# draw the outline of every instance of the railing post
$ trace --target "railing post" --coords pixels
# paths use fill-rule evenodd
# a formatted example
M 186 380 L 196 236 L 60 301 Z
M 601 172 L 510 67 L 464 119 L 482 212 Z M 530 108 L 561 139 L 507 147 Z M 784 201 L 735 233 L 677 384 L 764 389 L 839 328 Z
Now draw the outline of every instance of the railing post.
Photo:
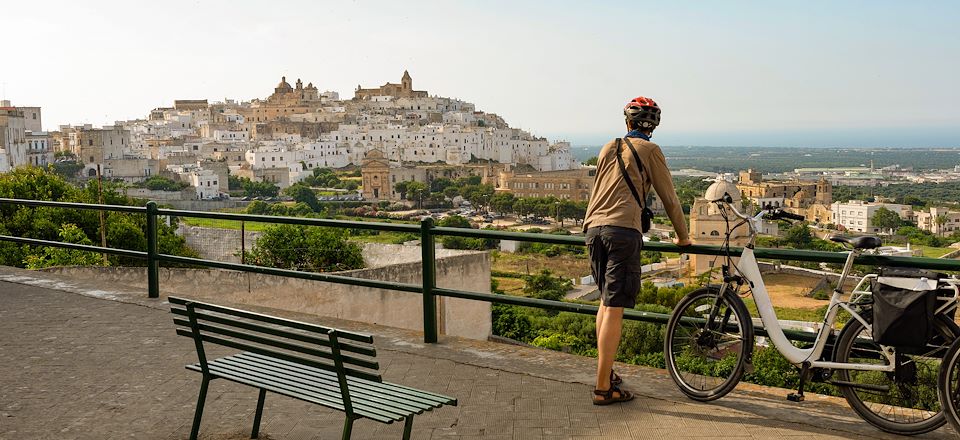
M 158 208 L 155 202 L 149 200 L 146 205 L 147 265 L 148 289 L 148 298 L 159 298 L 159 272 L 157 256 L 158 252 L 157 247 L 158 234 L 157 227 L 158 213 L 157 215 Z
M 422 278 L 422 289 L 424 329 L 424 343 L 436 343 L 438 338 L 436 308 L 436 299 L 434 295 L 433 290 L 436 286 L 435 238 L 432 232 L 433 224 L 433 219 L 429 217 L 421 221 Z

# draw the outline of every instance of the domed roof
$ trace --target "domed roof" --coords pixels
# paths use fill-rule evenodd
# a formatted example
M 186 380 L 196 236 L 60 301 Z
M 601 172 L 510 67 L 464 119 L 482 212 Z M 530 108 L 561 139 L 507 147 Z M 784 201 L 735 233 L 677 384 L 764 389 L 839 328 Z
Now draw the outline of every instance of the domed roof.
M 709 187 L 704 194 L 704 199 L 710 201 L 721 199 L 726 194 L 730 195 L 734 202 L 739 202 L 741 199 L 741 195 L 740 191 L 734 183 L 724 180 L 717 180 Z
M 806 190 L 801 190 L 794 194 L 793 198 L 796 200 L 801 200 L 807 198 L 809 198 L 809 194 Z
M 365 158 L 368 159 L 381 159 L 385 157 L 383 152 L 381 150 L 377 149 L 372 149 L 365 154 Z
M 285 76 L 283 76 L 280 83 L 278 84 L 277 89 L 292 89 L 292 88 L 288 82 L 286 81 Z

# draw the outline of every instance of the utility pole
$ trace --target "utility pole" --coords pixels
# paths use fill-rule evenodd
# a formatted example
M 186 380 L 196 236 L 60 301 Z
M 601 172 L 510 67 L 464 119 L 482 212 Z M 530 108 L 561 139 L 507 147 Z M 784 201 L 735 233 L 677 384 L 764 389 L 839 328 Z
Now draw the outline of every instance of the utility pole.
M 105 211 L 100 208 L 99 213 L 100 228 L 101 242 L 101 246 L 105 248 L 107 247 L 105 223 Z M 100 164 L 98 162 L 97 167 L 98 195 L 98 203 L 102 205 L 103 204 L 102 189 L 102 176 Z M 108 257 L 106 253 L 102 253 L 102 257 L 104 266 L 108 266 Z

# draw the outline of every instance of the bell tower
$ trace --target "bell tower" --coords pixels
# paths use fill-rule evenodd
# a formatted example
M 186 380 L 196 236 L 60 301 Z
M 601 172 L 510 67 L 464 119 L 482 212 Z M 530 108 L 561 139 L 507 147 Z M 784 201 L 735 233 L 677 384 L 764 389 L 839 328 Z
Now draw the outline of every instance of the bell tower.
M 816 202 L 825 205 L 830 205 L 832 202 L 832 186 L 830 182 L 826 180 L 825 176 L 821 176 L 817 183 L 816 188 Z
M 412 90 L 412 79 L 408 72 L 408 71 L 405 70 L 402 78 L 401 81 L 402 88 L 405 90 Z

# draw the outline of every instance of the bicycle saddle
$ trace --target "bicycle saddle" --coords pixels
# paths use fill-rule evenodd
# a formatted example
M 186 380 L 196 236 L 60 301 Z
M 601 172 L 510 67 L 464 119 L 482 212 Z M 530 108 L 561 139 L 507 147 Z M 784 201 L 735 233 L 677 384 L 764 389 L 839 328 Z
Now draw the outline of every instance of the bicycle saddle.
M 872 236 L 844 237 L 846 236 L 835 235 L 828 238 L 831 241 L 841 243 L 848 243 L 856 249 L 874 249 L 882 246 L 882 241 L 878 237 Z

